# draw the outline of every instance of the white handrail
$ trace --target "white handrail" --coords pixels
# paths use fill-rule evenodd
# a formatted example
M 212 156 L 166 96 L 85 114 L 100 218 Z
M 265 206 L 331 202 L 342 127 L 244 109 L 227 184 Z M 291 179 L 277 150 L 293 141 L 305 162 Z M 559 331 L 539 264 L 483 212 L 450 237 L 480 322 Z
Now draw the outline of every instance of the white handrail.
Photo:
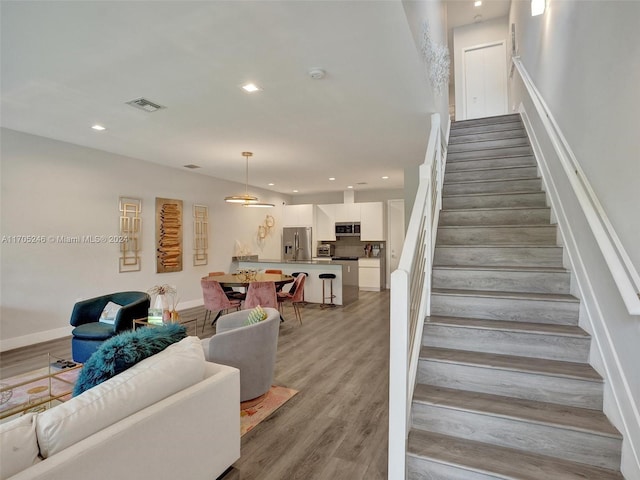
M 420 179 L 398 267 L 391 275 L 390 338 L 389 419 L 388 479 L 401 480 L 406 477 L 406 462 L 407 442 L 410 425 L 410 410 L 417 370 L 424 320 L 430 309 L 431 270 L 438 216 L 441 203 L 441 194 L 444 171 L 444 158 L 446 139 L 441 132 L 439 113 L 431 115 L 431 127 L 425 160 L 420 167 Z
M 512 57 L 512 61 L 520 76 L 552 143 L 557 155 L 607 264 L 628 311 L 632 315 L 640 315 L 640 276 L 631 261 L 615 230 L 569 145 L 544 100 L 540 94 L 519 57 Z

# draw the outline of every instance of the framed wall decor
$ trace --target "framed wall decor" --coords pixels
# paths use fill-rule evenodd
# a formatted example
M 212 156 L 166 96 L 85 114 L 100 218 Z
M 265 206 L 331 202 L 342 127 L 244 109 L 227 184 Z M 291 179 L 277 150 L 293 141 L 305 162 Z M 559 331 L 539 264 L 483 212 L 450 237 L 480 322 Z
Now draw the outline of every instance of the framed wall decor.
M 180 200 L 161 198 L 156 198 L 156 273 L 162 273 L 182 271 L 183 252 L 182 229 L 182 224 L 183 202 Z
M 141 212 L 142 200 L 138 198 L 126 197 L 119 197 L 119 232 L 120 236 L 119 273 L 141 271 L 141 259 L 139 253 L 140 249 L 141 221 Z
M 194 242 L 193 265 L 196 266 L 208 264 L 208 206 L 193 204 L 194 230 Z

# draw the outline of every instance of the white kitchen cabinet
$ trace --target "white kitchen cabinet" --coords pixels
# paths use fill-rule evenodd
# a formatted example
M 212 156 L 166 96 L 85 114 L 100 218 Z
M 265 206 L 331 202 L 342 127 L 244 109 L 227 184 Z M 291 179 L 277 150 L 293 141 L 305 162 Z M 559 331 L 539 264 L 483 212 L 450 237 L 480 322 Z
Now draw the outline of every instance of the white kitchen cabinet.
M 360 203 L 344 203 L 342 204 L 335 204 L 335 222 L 361 222 L 361 216 Z
M 369 291 L 381 291 L 382 287 L 381 280 L 381 269 L 380 258 L 361 258 L 358 260 L 359 276 L 359 289 Z
M 360 221 L 361 225 L 361 241 L 385 241 L 384 226 L 384 211 L 382 202 L 364 202 L 358 204 L 360 207 L 361 217 Z
M 314 238 L 319 241 L 336 241 L 335 232 L 335 208 L 338 204 L 328 204 L 326 205 L 316 205 L 315 212 L 316 217 Z
M 283 227 L 313 227 L 314 221 L 314 206 L 311 204 L 301 204 L 299 205 L 285 205 L 283 211 L 284 216 Z

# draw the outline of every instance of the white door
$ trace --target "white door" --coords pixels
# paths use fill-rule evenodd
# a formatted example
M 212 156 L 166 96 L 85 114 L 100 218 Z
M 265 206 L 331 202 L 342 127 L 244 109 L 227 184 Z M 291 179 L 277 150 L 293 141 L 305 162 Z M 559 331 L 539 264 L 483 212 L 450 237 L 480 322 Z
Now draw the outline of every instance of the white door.
M 471 47 L 464 50 L 464 69 L 465 119 L 470 119 L 507 114 L 507 76 L 505 43 L 501 43 Z
M 387 208 L 388 214 L 387 231 L 387 263 L 388 267 L 385 272 L 387 285 L 390 285 L 390 273 L 397 269 L 404 242 L 405 234 L 404 200 L 388 200 Z

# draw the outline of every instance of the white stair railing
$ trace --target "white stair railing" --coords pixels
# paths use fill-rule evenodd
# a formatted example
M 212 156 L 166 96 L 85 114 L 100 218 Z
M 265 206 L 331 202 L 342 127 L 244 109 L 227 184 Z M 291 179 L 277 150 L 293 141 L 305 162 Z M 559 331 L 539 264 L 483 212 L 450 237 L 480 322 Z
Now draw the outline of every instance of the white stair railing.
M 640 277 L 600 202 L 579 163 L 542 96 L 536 87 L 519 57 L 512 57 L 512 61 L 531 99 L 544 128 L 550 140 L 574 192 L 577 199 L 608 266 L 621 296 L 630 315 L 640 315 Z
M 442 188 L 449 122 L 446 135 L 441 134 L 440 114 L 432 114 L 431 127 L 425 160 L 420 167 L 420 179 L 398 267 L 391 275 L 390 326 L 389 428 L 388 478 L 392 480 L 403 480 L 406 476 L 406 462 L 407 442 L 410 425 L 410 409 L 415 384 L 424 320 L 430 310 L 431 273 L 438 219 L 441 206 Z

